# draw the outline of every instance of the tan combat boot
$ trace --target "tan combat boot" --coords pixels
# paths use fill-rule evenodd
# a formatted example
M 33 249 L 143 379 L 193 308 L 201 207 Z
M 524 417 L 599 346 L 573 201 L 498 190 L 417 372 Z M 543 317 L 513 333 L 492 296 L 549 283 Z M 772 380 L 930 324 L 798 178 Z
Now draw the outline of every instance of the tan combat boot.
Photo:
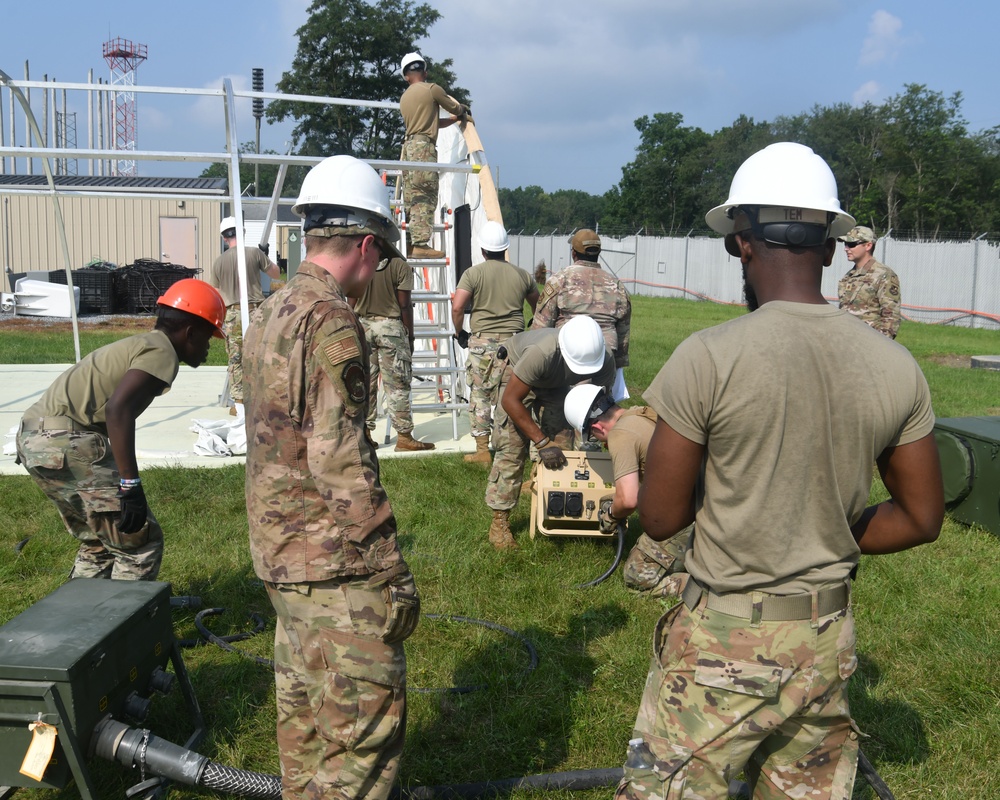
M 415 440 L 410 432 L 402 433 L 401 431 L 397 436 L 397 442 L 394 448 L 396 452 L 405 451 L 426 451 L 436 449 L 433 443 Z
M 476 449 L 475 453 L 468 454 L 463 457 L 465 462 L 475 463 L 492 464 L 492 457 L 489 450 L 489 436 L 475 437 Z
M 428 245 L 414 245 L 410 253 L 410 257 L 417 259 L 441 259 L 445 258 L 445 252 L 432 248 Z
M 509 511 L 505 510 L 494 510 L 492 522 L 489 531 L 489 541 L 496 549 L 500 550 L 517 549 L 518 546 L 514 538 L 509 525 Z

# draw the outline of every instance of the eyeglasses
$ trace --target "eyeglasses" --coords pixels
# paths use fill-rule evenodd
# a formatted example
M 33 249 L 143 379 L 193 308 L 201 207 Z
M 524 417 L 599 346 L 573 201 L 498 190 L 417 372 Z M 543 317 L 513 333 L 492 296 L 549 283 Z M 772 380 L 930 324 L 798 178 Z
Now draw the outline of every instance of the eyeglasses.
M 864 242 L 856 241 L 851 242 L 844 242 L 845 248 L 849 249 L 853 248 L 859 245 L 864 244 Z

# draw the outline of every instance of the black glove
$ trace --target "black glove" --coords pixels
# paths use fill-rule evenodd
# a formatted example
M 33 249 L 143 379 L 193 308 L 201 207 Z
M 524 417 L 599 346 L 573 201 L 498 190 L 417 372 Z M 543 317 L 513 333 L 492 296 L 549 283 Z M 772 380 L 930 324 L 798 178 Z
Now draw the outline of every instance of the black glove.
M 420 616 L 420 599 L 412 573 L 408 572 L 390 582 L 384 591 L 389 611 L 386 627 L 382 637 L 383 642 L 390 644 L 402 642 L 412 634 L 417 626 Z
M 458 343 L 461 348 L 468 349 L 470 336 L 469 332 L 463 329 L 457 332 L 454 336 Z
M 261 243 L 256 246 L 266 255 L 269 255 L 269 243 Z
M 567 465 L 567 461 L 561 448 L 557 445 L 551 443 L 539 450 L 539 458 L 546 468 L 553 470 L 559 469 Z
M 117 496 L 120 500 L 120 514 L 117 525 L 118 529 L 121 533 L 128 534 L 137 532 L 147 523 L 148 507 L 142 484 L 126 489 L 120 489 Z
M 621 522 L 620 520 L 614 518 L 611 514 L 611 508 L 614 501 L 610 496 L 601 500 L 598 514 L 599 528 L 600 532 L 610 534 L 616 533 Z

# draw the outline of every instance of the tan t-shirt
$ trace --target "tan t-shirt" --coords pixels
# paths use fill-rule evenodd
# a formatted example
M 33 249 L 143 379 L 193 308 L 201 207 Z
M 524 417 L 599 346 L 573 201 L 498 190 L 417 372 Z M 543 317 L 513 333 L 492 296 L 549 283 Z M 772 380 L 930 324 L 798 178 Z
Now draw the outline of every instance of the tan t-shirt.
M 640 484 L 643 479 L 648 446 L 655 428 L 656 414 L 651 408 L 645 406 L 626 409 L 619 417 L 608 436 L 607 446 L 611 456 L 615 481 L 634 473 L 639 473 Z
M 178 373 L 179 359 L 167 335 L 161 331 L 155 330 L 113 342 L 91 353 L 56 379 L 37 402 L 24 413 L 24 420 L 32 420 L 44 417 L 63 416 L 73 419 L 78 425 L 107 434 L 106 421 L 106 406 L 112 395 L 128 370 L 141 370 L 163 381 L 169 388 Z
M 604 362 L 600 370 L 587 376 L 573 372 L 560 353 L 558 341 L 559 332 L 551 328 L 526 331 L 512 336 L 505 344 L 513 374 L 538 394 L 547 394 L 554 390 L 560 392 L 580 383 L 587 383 L 607 387 L 612 385 L 616 373 L 613 356 L 606 349 Z
M 411 84 L 404 92 L 400 101 L 400 109 L 404 122 L 407 136 L 423 134 L 436 141 L 439 124 L 439 107 L 453 115 L 459 115 L 464 107 L 436 84 L 424 81 Z
M 515 265 L 501 259 L 489 259 L 471 267 L 463 273 L 456 288 L 472 293 L 472 308 L 470 327 L 473 335 L 502 338 L 524 331 L 523 307 L 525 299 L 535 286 L 532 276 Z
M 401 313 L 396 291 L 413 291 L 413 270 L 404 259 L 392 258 L 385 270 L 376 272 L 355 305 L 355 313 L 360 317 L 375 316 L 401 319 Z
M 643 396 L 669 426 L 689 440 L 706 445 L 706 459 L 696 501 L 696 534 L 686 563 L 693 577 L 718 592 L 760 590 L 786 594 L 810 591 L 846 579 L 860 554 L 850 529 L 867 506 L 875 459 L 886 447 L 913 442 L 932 432 L 934 417 L 927 381 L 908 351 L 835 307 L 774 301 L 743 317 L 697 333 L 680 344 Z
M 237 249 L 233 246 L 217 258 L 212 267 L 209 283 L 217 288 L 222 296 L 225 304 L 229 306 L 240 302 Z M 258 247 L 245 247 L 247 271 L 247 288 L 248 302 L 259 303 L 264 301 L 260 277 L 270 266 L 270 261 Z

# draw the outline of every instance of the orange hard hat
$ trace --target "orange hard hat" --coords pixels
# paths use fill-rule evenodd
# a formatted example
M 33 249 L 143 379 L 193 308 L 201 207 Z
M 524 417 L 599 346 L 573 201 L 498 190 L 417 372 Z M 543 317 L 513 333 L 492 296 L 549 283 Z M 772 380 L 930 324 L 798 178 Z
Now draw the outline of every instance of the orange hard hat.
M 222 296 L 216 289 L 204 281 L 193 278 L 179 280 L 171 285 L 157 301 L 158 305 L 175 308 L 203 318 L 215 327 L 214 335 L 218 338 L 225 338 L 223 331 L 226 309 Z

